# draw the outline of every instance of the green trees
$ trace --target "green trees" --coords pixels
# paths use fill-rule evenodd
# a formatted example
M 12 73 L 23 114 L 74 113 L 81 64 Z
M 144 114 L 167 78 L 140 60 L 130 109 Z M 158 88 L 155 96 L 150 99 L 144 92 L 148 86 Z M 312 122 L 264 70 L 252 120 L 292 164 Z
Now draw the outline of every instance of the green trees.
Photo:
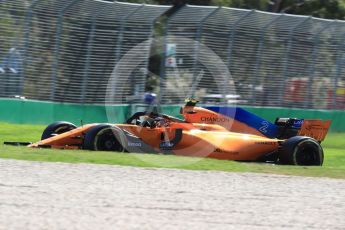
M 195 5 L 216 5 L 236 8 L 253 9 L 272 12 L 302 15 L 308 15 L 316 17 L 331 19 L 338 19 L 342 20 L 345 19 L 345 0 L 269 0 L 203 0 L 127 0 L 126 2 L 140 3 L 159 4 L 172 4 L 185 3 Z
M 345 8 L 344 1 L 338 0 L 314 0 L 310 1 L 301 1 L 304 3 L 291 5 L 290 7 L 286 8 L 287 13 L 290 13 L 304 15 L 310 15 L 316 17 L 331 19 L 345 19 Z

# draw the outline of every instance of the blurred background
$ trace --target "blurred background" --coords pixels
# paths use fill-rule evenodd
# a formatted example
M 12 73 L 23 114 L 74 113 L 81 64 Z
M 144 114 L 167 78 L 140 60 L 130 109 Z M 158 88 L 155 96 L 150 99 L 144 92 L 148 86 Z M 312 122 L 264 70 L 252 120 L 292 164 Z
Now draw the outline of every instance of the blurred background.
M 167 1 L 159 0 L 129 1 L 74 0 L 0 0 L 0 97 L 82 105 L 150 104 L 157 103 L 165 105 L 181 104 L 186 96 L 198 97 L 204 104 L 214 104 L 286 108 L 337 110 L 345 110 L 345 75 L 344 71 L 345 59 L 345 2 L 338 0 L 319 1 L 307 0 L 278 0 L 266 1 L 233 0 Z M 133 58 L 127 55 L 136 50 Z

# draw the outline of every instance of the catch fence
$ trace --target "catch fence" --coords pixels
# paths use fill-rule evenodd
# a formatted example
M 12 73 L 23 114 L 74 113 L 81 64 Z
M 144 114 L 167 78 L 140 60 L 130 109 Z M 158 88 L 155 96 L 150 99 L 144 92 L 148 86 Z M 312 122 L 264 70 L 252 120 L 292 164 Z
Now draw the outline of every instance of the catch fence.
M 11 97 L 18 96 L 36 100 L 90 104 L 114 104 L 151 102 L 155 92 L 157 101 L 163 104 L 172 104 L 181 103 L 185 97 L 197 97 L 205 103 L 239 104 L 244 105 L 290 107 L 325 109 L 345 109 L 345 75 L 344 71 L 345 57 L 345 21 L 327 20 L 304 16 L 271 13 L 222 7 L 206 7 L 187 5 L 176 9 L 170 6 L 162 6 L 91 0 L 1 0 L 0 5 L 0 97 Z

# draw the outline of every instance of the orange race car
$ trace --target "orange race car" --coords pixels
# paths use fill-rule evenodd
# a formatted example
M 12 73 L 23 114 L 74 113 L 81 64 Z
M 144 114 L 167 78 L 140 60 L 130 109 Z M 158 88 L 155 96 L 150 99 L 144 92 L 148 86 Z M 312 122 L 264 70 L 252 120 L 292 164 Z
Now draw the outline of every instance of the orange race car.
M 277 118 L 274 124 L 259 117 L 241 108 L 217 107 L 196 107 L 197 100 L 188 99 L 180 111 L 184 119 L 177 118 L 164 114 L 153 112 L 138 112 L 129 118 L 125 124 L 89 124 L 79 127 L 67 122 L 56 122 L 50 125 L 44 130 L 41 140 L 27 146 L 35 148 L 42 147 L 68 149 L 80 149 L 110 151 L 122 151 L 140 153 L 158 153 L 188 156 L 207 157 L 228 160 L 272 162 L 272 161 L 283 164 L 302 165 L 322 165 L 324 156 L 322 148 L 320 144 L 324 139 L 328 131 L 331 121 L 311 120 L 291 118 Z

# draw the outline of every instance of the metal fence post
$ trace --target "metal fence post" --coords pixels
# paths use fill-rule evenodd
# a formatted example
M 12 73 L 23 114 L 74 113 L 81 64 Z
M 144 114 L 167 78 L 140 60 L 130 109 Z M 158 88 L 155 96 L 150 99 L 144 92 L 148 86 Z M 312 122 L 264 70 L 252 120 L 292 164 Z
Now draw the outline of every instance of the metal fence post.
M 336 61 L 336 71 L 335 78 L 333 84 L 333 91 L 334 89 L 333 98 L 333 109 L 336 109 L 337 107 L 336 91 L 338 86 L 338 82 L 340 77 L 342 73 L 343 63 L 344 65 L 343 58 L 343 51 L 345 47 L 345 33 L 343 33 L 341 34 L 341 38 L 342 38 L 338 44 L 337 48 Z
M 327 24 L 317 31 L 313 40 L 313 45 L 314 43 L 313 50 L 311 55 L 311 59 L 312 61 L 309 68 L 308 86 L 307 93 L 307 99 L 304 103 L 304 107 L 312 108 L 312 89 L 313 79 L 315 76 L 315 65 L 318 53 L 318 47 L 320 39 L 321 34 L 326 30 L 330 28 L 330 25 L 337 21 L 331 21 L 333 22 L 325 23 Z
M 288 72 L 288 66 L 290 57 L 290 53 L 292 46 L 293 39 L 295 30 L 301 25 L 313 18 L 310 16 L 306 18 L 299 23 L 298 23 L 293 27 L 290 30 L 288 36 L 288 40 L 287 51 L 286 49 L 284 60 L 285 58 L 285 64 L 283 68 L 283 76 L 282 83 L 283 83 L 282 87 L 280 91 L 280 98 L 281 106 L 283 106 L 284 100 L 283 102 L 283 97 L 286 83 L 286 79 L 288 75 L 287 70 Z
M 150 48 L 149 54 L 147 58 L 146 65 L 145 69 L 146 67 L 145 73 L 146 71 L 146 75 L 145 77 L 152 74 L 153 73 L 149 73 L 149 67 L 151 54 L 154 40 L 155 40 L 155 26 L 160 18 L 168 12 L 170 8 L 168 8 L 164 13 L 157 17 L 152 21 L 151 27 L 151 31 L 149 45 L 149 50 Z M 157 111 L 160 112 L 161 112 L 160 104 L 161 96 L 160 90 L 159 88 L 159 93 L 156 101 L 157 105 Z M 160 80 L 162 76 L 162 67 L 160 70 Z M 166 36 L 167 32 L 167 28 L 164 32 L 165 34 L 164 36 Z M 160 68 L 162 65 L 162 59 L 160 63 Z M 147 82 L 147 79 L 145 79 L 145 86 Z M 157 40 L 160 41 L 160 38 Z M 166 40 L 165 37 L 164 38 L 164 40 Z M 164 47 L 166 46 L 164 45 L 163 45 Z M 153 54 L 156 55 L 156 53 Z M 162 57 L 163 59 L 163 54 Z
M 188 6 L 182 6 L 179 10 L 172 15 L 169 17 L 168 17 L 166 22 L 165 27 L 163 38 L 162 51 L 161 55 L 160 70 L 159 90 L 157 97 L 158 111 L 160 111 L 160 106 L 162 102 L 163 98 L 163 89 L 165 88 L 166 72 L 165 66 L 166 54 L 167 37 L 168 37 L 170 26 L 170 22 L 178 13 L 180 11 L 186 7 Z
M 261 32 L 259 45 L 257 51 L 256 58 L 256 62 L 254 70 L 254 77 L 253 81 L 254 83 L 252 86 L 252 102 L 254 102 L 256 101 L 256 97 L 255 86 L 257 86 L 259 81 L 259 76 L 258 72 L 260 71 L 261 65 L 262 50 L 265 42 L 265 36 L 268 28 L 277 21 L 285 15 L 283 14 L 282 14 L 278 16 L 274 15 L 272 19 L 268 22 L 261 28 Z
M 104 9 L 106 9 L 106 6 L 104 6 L 99 12 L 95 14 L 93 13 L 91 20 L 91 30 L 89 34 L 89 38 L 87 44 L 86 59 L 84 69 L 83 71 L 82 86 L 80 101 L 81 103 L 85 103 L 86 87 L 89 77 L 90 62 L 92 51 L 94 39 L 96 24 L 96 22 L 100 14 L 102 14 Z
M 216 8 L 207 15 L 205 16 L 199 21 L 197 30 L 196 35 L 195 47 L 194 52 L 194 60 L 192 69 L 193 77 L 192 83 L 193 83 L 191 91 L 191 97 L 194 97 L 194 95 L 197 85 L 196 83 L 200 81 L 197 79 L 198 75 L 196 72 L 197 65 L 199 57 L 200 45 L 201 38 L 203 30 L 203 25 L 207 20 L 221 9 L 221 6 L 220 6 Z
M 50 100 L 54 102 L 55 97 L 56 87 L 57 72 L 59 67 L 59 58 L 60 52 L 62 24 L 62 20 L 65 13 L 68 9 L 78 2 L 83 0 L 72 0 L 70 3 L 63 7 L 61 11 L 59 13 L 58 18 L 56 24 L 56 33 L 54 51 L 54 60 L 52 64 L 52 68 L 51 87 L 51 91 Z
M 231 73 L 230 67 L 231 69 L 232 56 L 234 40 L 235 37 L 237 32 L 237 28 L 240 23 L 251 14 L 257 12 L 254 10 L 250 10 L 252 11 L 249 11 L 237 20 L 232 27 L 229 34 L 229 40 L 227 54 L 228 52 L 227 65 L 230 72 Z
M 24 28 L 24 38 L 23 57 L 23 67 L 21 73 L 21 80 L 24 81 L 25 77 L 27 61 L 27 52 L 29 45 L 29 41 L 32 24 L 33 9 L 43 0 L 34 0 L 33 2 L 28 9 L 25 17 Z M 23 90 L 24 85 L 23 83 L 20 87 L 19 91 L 20 95 L 22 95 L 24 90 L 24 88 Z
M 166 72 L 165 66 L 166 54 L 166 49 L 168 32 L 170 27 L 170 21 L 174 16 L 173 14 L 173 16 L 168 18 L 166 22 L 163 38 L 162 51 L 161 55 L 160 72 L 159 85 L 159 89 L 157 97 L 158 111 L 162 110 L 161 109 L 160 106 L 162 102 L 163 98 L 163 89 L 165 86 Z

